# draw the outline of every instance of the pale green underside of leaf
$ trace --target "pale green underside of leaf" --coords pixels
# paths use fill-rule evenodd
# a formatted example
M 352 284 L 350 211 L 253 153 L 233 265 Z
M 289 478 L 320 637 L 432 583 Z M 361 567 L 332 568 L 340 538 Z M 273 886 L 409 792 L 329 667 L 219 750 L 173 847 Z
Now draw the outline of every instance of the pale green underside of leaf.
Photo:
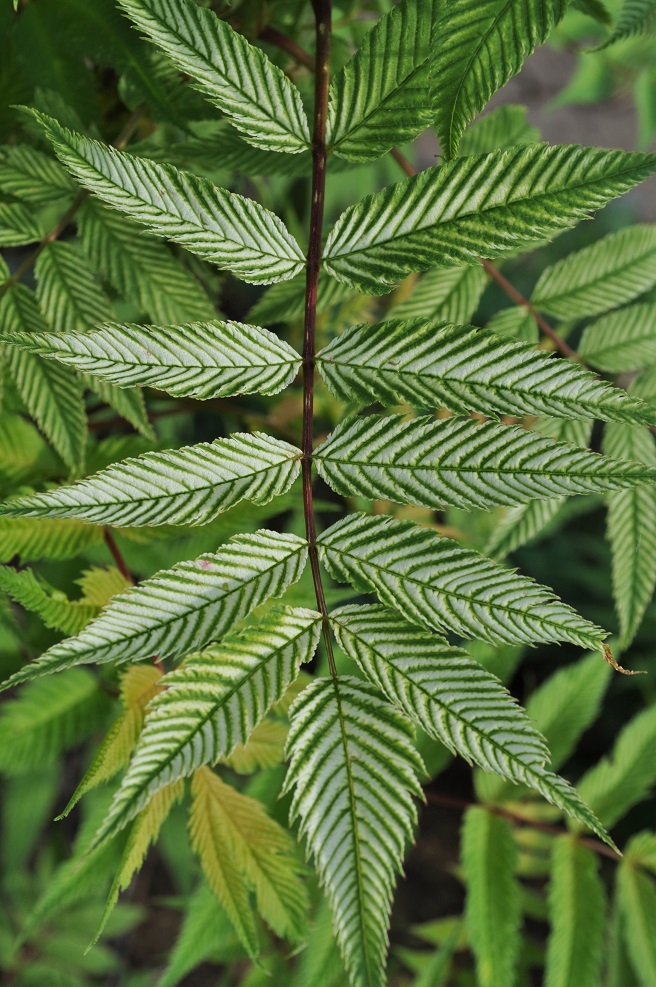
M 294 535 L 261 530 L 256 533 L 235 536 L 216 553 L 204 555 L 160 572 L 112 600 L 108 607 L 77 636 L 54 645 L 38 660 L 24 667 L 2 684 L 2 689 L 76 664 L 137 661 L 154 657 L 181 657 L 211 640 L 216 639 L 268 598 L 281 595 L 288 586 L 301 576 L 307 557 L 307 542 Z
M 465 156 L 490 152 L 497 149 L 502 149 L 520 144 L 535 143 L 540 141 L 540 133 L 538 129 L 527 122 L 527 107 L 520 105 L 506 104 L 497 107 L 478 120 L 463 133 L 459 148 L 459 156 Z
M 36 206 L 49 202 L 74 193 L 75 189 L 66 173 L 54 159 L 26 144 L 4 146 L 0 155 L 0 186 L 5 194 L 14 196 Z
M 578 784 L 581 795 L 608 827 L 612 826 L 624 816 L 627 811 L 646 797 L 656 780 L 656 760 L 653 755 L 656 738 L 656 707 L 651 707 L 634 717 L 622 730 L 610 755 L 602 760 L 585 774 Z
M 377 158 L 394 146 L 404 144 L 431 124 L 434 116 L 430 95 L 430 60 L 435 22 L 446 0 L 403 0 L 378 21 L 365 37 L 363 44 L 353 57 L 336 76 L 331 84 L 326 141 L 336 154 L 354 161 L 364 161 Z
M 656 490 L 653 485 L 635 489 L 612 493 L 608 500 L 607 537 L 610 543 L 612 556 L 613 590 L 619 620 L 622 646 L 626 648 L 634 638 L 656 587 Z M 604 450 L 609 456 L 628 455 L 635 461 L 656 465 L 656 451 L 653 437 L 649 431 L 630 426 L 608 425 L 604 437 Z
M 484 4 L 477 0 L 462 0 L 457 4 L 446 4 L 435 28 L 437 44 L 433 66 L 433 84 L 437 99 L 436 128 L 445 157 L 452 158 L 457 154 L 460 138 L 466 126 L 483 108 L 494 93 L 519 71 L 524 61 L 538 45 L 545 41 L 554 26 L 566 12 L 568 0 L 488 0 Z
M 58 679 L 32 683 L 18 694 L 16 700 L 4 704 L 0 724 L 0 772 L 12 775 L 33 770 L 42 765 L 51 765 L 62 752 L 79 743 L 97 729 L 105 714 L 106 701 L 91 673 L 83 669 L 73 669 Z
M 364 673 L 387 697 L 391 703 L 398 706 L 430 736 L 442 742 L 454 753 L 490 772 L 530 785 L 531 774 L 549 762 L 550 754 L 544 740 L 512 697 L 494 676 L 487 672 L 463 650 L 449 646 L 444 639 L 409 623 L 396 612 L 378 605 L 368 606 L 346 606 L 331 613 L 330 620 L 340 646 L 356 661 Z
M 59 590 L 54 589 L 29 569 L 17 570 L 8 566 L 0 566 L 0 589 L 6 593 L 26 610 L 39 616 L 46 626 L 70 635 L 78 633 L 92 618 L 97 616 L 99 608 L 80 600 L 70 600 Z
M 601 660 L 598 653 L 593 653 L 576 662 L 557 670 L 530 696 L 526 706 L 528 716 L 546 738 L 551 752 L 551 768 L 556 771 L 567 759 L 574 750 L 581 735 L 595 720 L 599 712 L 604 695 L 610 683 L 612 671 L 607 662 Z
M 551 590 L 427 529 L 380 515 L 351 514 L 327 529 L 318 539 L 320 555 L 332 576 L 340 582 L 349 582 L 359 590 L 375 593 L 382 602 L 393 607 L 415 622 L 439 631 L 448 630 L 466 637 L 501 644 L 567 641 L 591 649 L 599 649 L 606 634 L 556 598 Z
M 656 363 L 656 303 L 639 303 L 606 315 L 585 329 L 579 348 L 580 356 L 593 367 L 612 373 L 644 369 Z
M 656 481 L 656 469 L 602 457 L 592 452 L 574 450 L 569 443 L 561 443 L 522 429 L 490 422 L 482 424 L 460 419 L 437 420 L 428 417 L 407 420 L 402 416 L 365 416 L 340 423 L 314 454 L 320 474 L 337 493 L 440 509 L 448 505 L 473 510 L 521 504 L 531 500 L 594 492 Z
M 29 414 L 66 464 L 72 470 L 82 469 L 86 431 L 86 419 L 82 385 L 73 372 L 66 368 L 49 365 L 37 355 L 22 353 L 12 348 L 7 351 L 7 365 L 18 392 Z M 29 335 L 47 328 L 33 293 L 21 283 L 6 291 L 0 299 L 0 323 L 3 331 Z
M 35 113 L 62 162 L 83 186 L 107 203 L 158 234 L 181 244 L 191 251 L 247 281 L 263 284 L 289 279 L 301 270 L 304 260 L 300 248 L 279 218 L 254 201 L 218 188 L 206 179 L 121 152 L 62 127 L 50 117 Z
M 487 323 L 487 329 L 506 337 L 521 342 L 530 343 L 535 346 L 539 339 L 539 331 L 534 316 L 526 306 L 513 306 L 496 313 Z
M 406 274 L 431 268 L 469 265 L 481 257 L 493 258 L 548 238 L 576 223 L 649 176 L 656 170 L 656 156 L 565 145 L 536 144 L 459 159 L 433 168 L 370 195 L 341 214 L 328 238 L 323 259 L 326 272 L 362 291 L 381 295 Z
M 26 207 L 19 203 L 0 203 L 0 248 L 26 245 L 40 240 L 45 233 L 38 221 Z
M 514 835 L 510 823 L 479 807 L 469 808 L 465 815 L 461 839 L 461 858 L 467 889 L 465 920 L 471 946 L 476 958 L 477 984 L 481 987 L 512 987 L 515 981 L 515 969 L 520 947 L 521 895 L 520 886 L 514 874 L 517 852 Z
M 601 981 L 602 948 L 605 925 L 605 891 L 598 872 L 598 859 L 592 851 L 570 836 L 561 836 L 553 844 L 551 875 L 549 887 L 549 912 L 551 931 L 547 946 L 545 970 L 545 987 L 598 987 Z
M 83 255 L 73 244 L 57 241 L 48 245 L 38 258 L 35 267 L 38 300 L 47 322 L 47 327 L 57 332 L 84 331 L 95 323 L 109 321 L 112 315 L 109 303 L 95 274 L 89 267 Z
M 656 30 L 656 0 L 624 0 L 616 25 L 610 38 L 605 44 L 609 45 L 641 34 L 653 34 Z
M 502 559 L 522 545 L 547 532 L 552 522 L 556 522 L 559 514 L 566 502 L 566 498 L 562 497 L 546 501 L 535 501 L 507 510 L 501 518 L 485 546 L 485 554 L 494 558 Z M 592 421 L 570 421 L 562 419 L 551 419 L 539 423 L 537 427 L 543 434 L 557 441 L 571 443 L 582 448 L 588 448 L 592 431 Z
M 198 282 L 171 254 L 165 245 L 145 234 L 142 229 L 111 209 L 107 208 L 95 199 L 89 197 L 78 214 L 81 243 L 93 266 L 105 276 L 115 290 L 140 306 L 143 314 L 162 325 L 211 319 L 215 314 L 213 304 Z
M 395 319 L 407 319 L 422 318 L 458 324 L 465 324 L 473 317 L 487 283 L 485 272 L 480 264 L 472 267 L 439 269 L 429 272 L 423 276 L 413 290 L 411 296 L 399 304 L 391 306 L 388 317 Z
M 163 390 L 174 396 L 208 399 L 246 393 L 275 394 L 292 381 L 300 367 L 301 359 L 289 345 L 267 330 L 234 322 L 210 322 L 166 327 L 110 324 L 82 333 L 10 332 L 1 337 L 7 341 L 45 357 L 57 360 L 88 374 L 95 375 L 120 387 L 149 386 Z
M 319 874 L 332 908 L 336 938 L 353 987 L 384 987 L 384 967 L 388 941 L 387 929 L 395 882 L 407 844 L 412 838 L 417 815 L 412 796 L 422 796 L 417 776 L 424 768 L 412 744 L 412 731 L 405 717 L 386 702 L 374 687 L 348 675 L 313 681 L 290 709 L 291 724 L 287 747 L 289 767 L 284 789 L 293 791 L 290 819 L 300 818 L 300 832 L 316 862 Z
M 656 225 L 638 224 L 608 235 L 590 246 L 572 254 L 544 270 L 532 295 L 532 302 L 536 308 L 566 320 L 597 315 L 631 301 L 656 285 Z
M 246 140 L 258 147 L 295 153 L 310 146 L 309 128 L 299 92 L 289 78 L 269 60 L 262 50 L 248 43 L 246 39 L 212 11 L 185 0 L 120 0 L 120 5 L 146 36 L 161 48 L 181 71 L 192 77 L 196 85 L 244 135 Z
M 101 527 L 74 520 L 18 518 L 0 517 L 0 563 L 11 562 L 16 556 L 24 563 L 37 560 L 61 560 L 74 557 L 88 548 L 103 542 L 103 531 Z
M 244 499 L 262 505 L 288 490 L 299 474 L 301 451 L 288 444 L 260 433 L 236 433 L 229 438 L 164 452 L 149 452 L 114 465 L 73 485 L 12 501 L 0 508 L 0 512 L 14 516 L 47 517 L 74 517 L 100 524 L 127 526 L 171 524 L 205 524 Z
M 653 877 L 640 871 L 637 867 L 621 864 L 618 871 L 618 887 L 619 903 L 622 915 L 622 925 L 630 959 L 642 987 L 648 987 L 656 981 L 656 939 L 653 934 L 653 923 L 656 912 L 656 886 Z
M 532 346 L 506 339 L 491 331 L 470 327 L 427 322 L 419 320 L 390 320 L 380 324 L 354 326 L 333 341 L 317 355 L 317 363 L 324 379 L 335 396 L 344 401 L 366 404 L 378 401 L 388 406 L 407 402 L 423 408 L 443 405 L 455 413 L 466 414 L 473 411 L 486 415 L 548 415 L 557 418 L 584 418 L 656 424 L 656 411 L 649 405 L 603 382 L 573 363 L 535 350 Z
M 135 754 L 96 839 L 98 843 L 111 837 L 128 823 L 162 787 L 191 774 L 204 764 L 213 764 L 231 754 L 237 745 L 244 744 L 275 702 L 281 699 L 299 672 L 301 664 L 311 660 L 317 645 L 321 628 L 320 615 L 310 610 L 287 608 L 268 613 L 257 623 L 227 635 L 221 643 L 187 659 L 182 666 L 162 679 L 164 690 L 150 704 Z

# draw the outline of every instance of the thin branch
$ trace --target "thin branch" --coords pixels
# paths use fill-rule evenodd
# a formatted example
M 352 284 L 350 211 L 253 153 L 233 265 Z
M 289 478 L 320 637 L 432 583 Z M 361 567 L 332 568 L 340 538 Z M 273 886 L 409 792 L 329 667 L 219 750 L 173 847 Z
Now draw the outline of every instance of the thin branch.
M 298 44 L 294 39 L 272 27 L 267 26 L 259 33 L 258 38 L 263 41 L 271 44 L 285 51 L 298 63 L 303 65 L 313 71 L 315 67 L 313 57 L 302 48 Z
M 110 528 L 104 527 L 104 540 L 107 547 L 115 562 L 118 569 L 125 579 L 132 585 L 136 582 L 129 570 Z
M 46 247 L 58 239 L 64 231 L 90 193 L 82 189 L 76 196 L 70 206 L 53 227 L 43 238 L 34 250 L 20 265 L 14 273 L 0 288 L 0 297 L 10 288 L 19 282 L 30 270 Z M 143 106 L 139 106 L 132 113 L 113 144 L 116 149 L 121 150 L 125 147 L 136 129 L 143 114 Z
M 489 260 L 481 258 L 481 263 L 488 274 L 516 305 L 525 307 L 532 316 L 542 333 L 552 340 L 557 349 L 566 357 L 575 362 L 582 363 L 581 357 L 558 334 L 534 307 Z
M 520 825 L 525 825 L 556 836 L 568 835 L 568 831 L 560 827 L 527 817 L 499 806 L 479 803 L 475 801 L 438 793 L 429 790 L 425 792 L 426 800 L 430 803 L 443 806 L 461 811 L 474 807 L 478 807 Z M 614 850 L 599 840 L 593 838 L 577 836 L 577 841 L 598 854 L 613 860 L 617 863 L 621 858 Z
M 335 676 L 336 670 L 316 542 L 316 529 L 313 499 L 312 476 L 316 308 L 321 256 L 327 155 L 325 141 L 328 99 L 331 28 L 331 0 L 313 0 L 316 25 L 316 56 L 314 121 L 312 151 L 312 180 L 309 243 L 307 256 L 303 357 L 302 483 L 306 535 L 309 546 L 309 557 L 318 608 L 322 616 L 322 626 L 331 674 Z

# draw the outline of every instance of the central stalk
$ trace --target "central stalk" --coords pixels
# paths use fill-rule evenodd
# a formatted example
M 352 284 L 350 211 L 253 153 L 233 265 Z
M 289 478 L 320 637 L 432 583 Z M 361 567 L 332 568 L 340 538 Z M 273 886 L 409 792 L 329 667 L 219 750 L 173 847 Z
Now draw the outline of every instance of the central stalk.
M 327 153 L 325 140 L 328 103 L 330 44 L 331 36 L 331 0 L 312 0 L 316 24 L 315 89 L 312 153 L 312 181 L 309 242 L 307 258 L 303 358 L 303 385 L 302 476 L 305 526 L 309 549 L 309 556 L 318 610 L 322 614 L 323 631 L 331 674 L 335 675 L 336 671 L 317 549 L 312 486 L 315 333 L 317 296 L 321 259 Z

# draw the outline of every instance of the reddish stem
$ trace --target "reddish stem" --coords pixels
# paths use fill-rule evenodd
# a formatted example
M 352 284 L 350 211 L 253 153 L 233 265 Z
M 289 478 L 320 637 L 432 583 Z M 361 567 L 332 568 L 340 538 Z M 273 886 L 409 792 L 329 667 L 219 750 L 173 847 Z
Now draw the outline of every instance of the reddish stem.
M 309 557 L 318 609 L 322 616 L 323 632 L 331 674 L 336 675 L 336 670 L 316 542 L 316 527 L 313 502 L 312 473 L 316 308 L 322 244 L 322 232 L 325 196 L 325 182 L 327 155 L 325 141 L 328 100 L 331 23 L 331 0 L 313 0 L 316 25 L 316 58 L 314 120 L 312 151 L 312 180 L 309 243 L 307 257 L 303 360 L 302 480 L 305 526 L 309 549 Z

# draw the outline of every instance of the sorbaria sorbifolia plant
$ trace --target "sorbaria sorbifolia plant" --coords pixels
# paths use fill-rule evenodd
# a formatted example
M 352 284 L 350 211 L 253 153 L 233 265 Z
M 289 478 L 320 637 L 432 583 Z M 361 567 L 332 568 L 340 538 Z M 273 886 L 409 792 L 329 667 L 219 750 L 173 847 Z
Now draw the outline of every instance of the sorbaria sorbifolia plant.
M 550 523 L 571 494 L 608 495 L 622 649 L 633 638 L 653 589 L 656 539 L 653 378 L 639 378 L 633 394 L 599 376 L 646 368 L 655 362 L 652 303 L 629 304 L 655 284 L 656 230 L 643 225 L 621 231 L 545 270 L 530 302 L 501 312 L 486 329 L 468 325 L 487 273 L 505 283 L 491 262 L 549 240 L 656 172 L 656 155 L 541 143 L 508 106 L 468 126 L 567 12 L 567 0 L 404 0 L 379 19 L 353 57 L 330 80 L 331 0 L 312 0 L 316 27 L 313 101 L 263 53 L 207 7 L 188 0 L 119 0 L 138 32 L 157 45 L 158 80 L 173 64 L 222 115 L 217 145 L 255 175 L 311 170 L 311 208 L 306 250 L 281 218 L 262 205 L 171 164 L 167 148 L 146 140 L 131 152 L 84 135 L 52 105 L 31 110 L 30 132 L 45 135 L 59 162 L 30 146 L 9 148 L 4 164 L 7 191 L 20 201 L 0 207 L 16 244 L 36 237 L 20 195 L 33 202 L 81 192 L 37 256 L 37 295 L 7 272 L 0 306 L 13 401 L 36 422 L 74 478 L 84 471 L 84 389 L 91 389 L 148 436 L 140 387 L 199 401 L 277 394 L 302 375 L 302 438 L 299 445 L 262 431 L 238 432 L 199 445 L 96 458 L 95 473 L 58 486 L 46 463 L 30 494 L 12 489 L 2 508 L 2 537 L 17 540 L 8 558 L 58 557 L 53 541 L 106 538 L 122 572 L 87 574 L 80 601 L 54 594 L 30 570 L 0 570 L 1 588 L 68 636 L 10 675 L 3 688 L 27 684 L 5 724 L 63 698 L 50 674 L 64 672 L 65 698 L 90 691 L 83 665 L 128 666 L 120 679 L 124 714 L 110 731 L 71 801 L 128 767 L 95 833 L 89 861 L 129 826 L 103 922 L 190 778 L 189 834 L 212 888 L 250 956 L 257 956 L 260 935 L 251 902 L 278 937 L 302 941 L 307 894 L 290 835 L 214 766 L 248 771 L 267 762 L 289 710 L 284 791 L 291 796 L 290 820 L 312 859 L 329 904 L 338 946 L 352 987 L 384 984 L 392 894 L 416 825 L 425 771 L 415 736 L 431 738 L 484 771 L 476 785 L 495 802 L 510 782 L 530 790 L 614 848 L 606 829 L 645 789 L 590 778 L 579 793 L 555 772 L 598 707 L 609 664 L 619 667 L 602 630 L 537 582 L 498 561 Z M 463 868 L 470 887 L 467 917 L 481 985 L 511 985 L 519 904 L 509 820 L 472 808 L 463 833 Z M 279 497 L 302 501 L 303 530 L 236 529 L 220 547 L 156 572 L 130 588 L 111 529 L 206 525 L 245 500 L 263 507 Z M 587 841 L 563 834 L 554 851 L 552 895 L 559 906 L 549 950 L 551 986 L 596 983 L 600 885 Z M 565 641 L 595 654 L 568 671 L 567 688 L 593 697 L 574 727 L 547 691 L 527 716 L 467 642 L 513 647 Z M 259 321 L 277 325 L 299 313 L 298 279 L 305 281 L 303 351 L 261 325 L 211 319 L 211 302 L 188 271 L 134 223 L 251 284 L 289 283 L 261 298 Z M 327 167 L 339 173 L 393 152 L 407 176 L 351 205 L 324 231 Z M 434 511 L 504 509 L 484 555 L 436 527 Z M 357 324 L 323 322 L 317 345 L 317 314 L 350 297 L 384 295 L 409 276 L 429 271 L 386 309 L 375 301 Z M 110 320 L 88 264 L 153 317 L 154 325 Z M 332 503 L 364 508 L 371 501 L 424 508 L 413 515 L 355 509 L 328 526 L 317 523 L 316 476 L 335 493 Z M 396 148 L 435 125 L 444 159 L 416 175 Z M 577 356 L 537 311 L 566 321 L 592 317 Z M 324 404 L 341 402 L 342 419 L 327 437 L 316 429 L 315 392 Z M 548 722 L 540 703 L 560 719 L 552 754 L 535 722 Z M 54 240 L 76 212 L 82 248 Z M 604 455 L 587 450 L 593 421 L 605 422 Z M 619 898 L 648 894 L 628 868 Z M 537 349 L 536 321 L 562 352 Z M 326 674 L 301 673 L 319 650 Z M 296 587 L 307 565 L 314 594 Z M 580 905 L 571 905 L 569 887 L 584 888 Z M 648 963 L 633 942 L 634 963 Z M 590 942 L 575 941 L 578 922 Z

